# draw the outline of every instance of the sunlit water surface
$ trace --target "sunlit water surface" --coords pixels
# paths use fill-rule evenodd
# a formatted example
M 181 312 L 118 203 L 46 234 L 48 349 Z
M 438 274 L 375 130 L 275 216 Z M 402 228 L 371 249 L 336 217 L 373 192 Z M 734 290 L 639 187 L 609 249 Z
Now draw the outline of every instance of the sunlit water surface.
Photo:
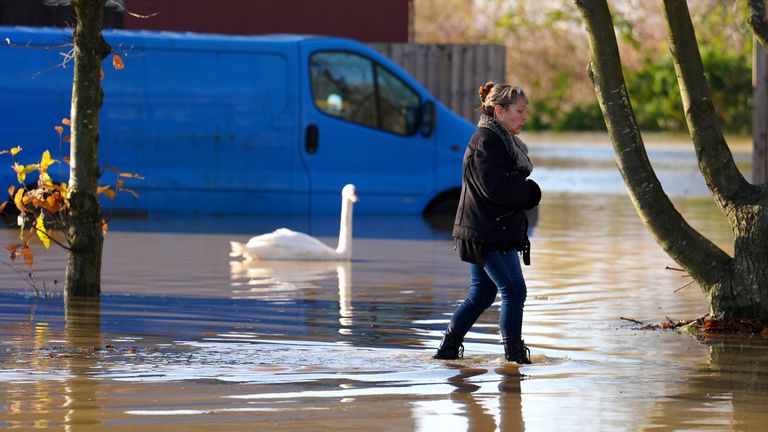
M 310 231 L 333 245 L 334 218 L 158 218 L 114 221 L 105 244 L 101 305 L 66 311 L 61 294 L 64 254 L 35 248 L 36 289 L 50 296 L 41 298 L 10 267 L 0 275 L 0 428 L 88 430 L 241 430 L 266 428 L 284 430 L 548 431 L 553 430 L 765 430 L 768 424 L 768 346 L 760 339 L 724 339 L 701 341 L 674 332 L 641 330 L 632 320 L 649 322 L 700 317 L 708 312 L 705 297 L 678 271 L 645 230 L 625 194 L 606 144 L 541 142 L 539 146 L 531 140 L 539 179 L 545 191 L 533 236 L 533 265 L 524 269 L 529 287 L 523 334 L 532 352 L 533 365 L 520 367 L 501 361 L 497 304 L 485 313 L 465 339 L 466 357 L 458 362 L 430 359 L 454 308 L 466 292 L 467 266 L 455 257 L 444 220 L 427 222 L 418 217 L 356 217 L 352 263 L 240 262 L 228 258 L 228 242 L 282 226 Z M 730 233 L 722 217 L 697 185 L 690 148 L 674 146 L 657 155 L 659 176 L 681 176 L 670 189 L 678 208 L 692 224 L 730 253 Z M 15 230 L 0 231 L 5 243 L 14 242 Z

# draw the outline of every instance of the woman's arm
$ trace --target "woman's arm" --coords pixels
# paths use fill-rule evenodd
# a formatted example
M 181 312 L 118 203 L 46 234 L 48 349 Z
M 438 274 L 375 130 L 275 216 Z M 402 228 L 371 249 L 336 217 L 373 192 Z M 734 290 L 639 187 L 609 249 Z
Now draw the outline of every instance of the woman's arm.
M 523 174 L 515 170 L 510 166 L 508 154 L 503 142 L 499 139 L 490 139 L 483 137 L 478 140 L 477 145 L 471 165 L 475 182 L 483 195 L 496 204 L 515 209 L 523 210 L 534 207 L 538 202 L 535 196 L 537 192 L 540 199 L 540 190 L 534 182 L 525 179 Z M 531 205 L 535 198 L 536 203 Z

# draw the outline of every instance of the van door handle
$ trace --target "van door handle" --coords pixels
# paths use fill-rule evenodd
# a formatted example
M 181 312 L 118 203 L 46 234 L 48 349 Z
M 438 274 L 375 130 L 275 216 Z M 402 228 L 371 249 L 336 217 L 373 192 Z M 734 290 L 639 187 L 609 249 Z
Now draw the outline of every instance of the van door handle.
M 312 154 L 316 153 L 318 149 L 319 139 L 319 133 L 317 125 L 309 124 L 306 129 L 305 146 L 307 153 Z

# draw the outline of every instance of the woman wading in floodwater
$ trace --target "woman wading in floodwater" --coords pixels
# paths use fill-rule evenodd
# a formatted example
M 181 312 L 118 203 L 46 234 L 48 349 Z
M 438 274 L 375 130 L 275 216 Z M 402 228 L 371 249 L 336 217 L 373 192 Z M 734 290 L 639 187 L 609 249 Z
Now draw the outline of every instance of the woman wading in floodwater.
M 484 311 L 491 306 L 500 291 L 502 301 L 499 320 L 506 360 L 524 364 L 530 364 L 530 352 L 521 337 L 521 331 L 526 288 L 518 253 L 522 253 L 525 263 L 529 264 L 530 245 L 527 234 L 528 223 L 525 211 L 537 206 L 541 198 L 540 187 L 528 178 L 533 168 L 526 145 L 517 137 L 527 119 L 528 98 L 521 87 L 489 82 L 480 88 L 481 116 L 477 129 L 468 143 L 463 162 L 461 195 L 452 234 L 461 259 L 470 263 L 470 285 L 467 297 L 455 311 L 434 359 L 456 359 L 463 356 L 463 338 Z

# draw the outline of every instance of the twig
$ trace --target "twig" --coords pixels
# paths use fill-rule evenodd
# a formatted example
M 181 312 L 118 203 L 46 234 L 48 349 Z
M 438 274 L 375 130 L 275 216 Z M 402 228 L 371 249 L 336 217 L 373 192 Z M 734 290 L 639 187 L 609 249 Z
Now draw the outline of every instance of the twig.
M 27 278 L 27 275 L 25 275 L 13 265 L 4 261 L 0 261 L 3 265 L 4 264 L 9 267 L 14 271 L 28 284 L 37 292 L 38 290 L 36 285 L 33 281 L 35 280 L 31 280 Z
M 36 226 L 34 227 L 37 232 L 41 232 L 47 236 L 49 240 L 53 242 L 64 249 L 68 251 L 71 251 L 71 247 L 63 244 L 52 237 L 46 232 L 43 231 L 39 229 Z
M 697 281 L 694 280 L 692 280 L 674 290 L 673 292 L 676 293 L 686 287 L 691 285 Z
M 146 19 L 159 15 L 159 13 L 153 13 L 149 15 L 142 15 L 126 10 L 125 9 L 125 13 L 133 17 L 139 18 Z
M 664 267 L 666 268 L 664 269 L 677 271 L 684 272 L 685 270 L 673 267 L 667 266 Z
M 141 15 L 130 11 L 125 8 L 123 4 L 118 3 L 112 0 L 108 0 L 105 6 L 113 7 L 119 11 L 121 11 L 130 16 L 137 18 L 146 19 L 159 15 L 159 13 L 153 13 L 149 15 Z
M 639 324 L 645 324 L 644 322 L 629 318 L 624 317 L 620 317 L 621 320 L 624 320 Z

